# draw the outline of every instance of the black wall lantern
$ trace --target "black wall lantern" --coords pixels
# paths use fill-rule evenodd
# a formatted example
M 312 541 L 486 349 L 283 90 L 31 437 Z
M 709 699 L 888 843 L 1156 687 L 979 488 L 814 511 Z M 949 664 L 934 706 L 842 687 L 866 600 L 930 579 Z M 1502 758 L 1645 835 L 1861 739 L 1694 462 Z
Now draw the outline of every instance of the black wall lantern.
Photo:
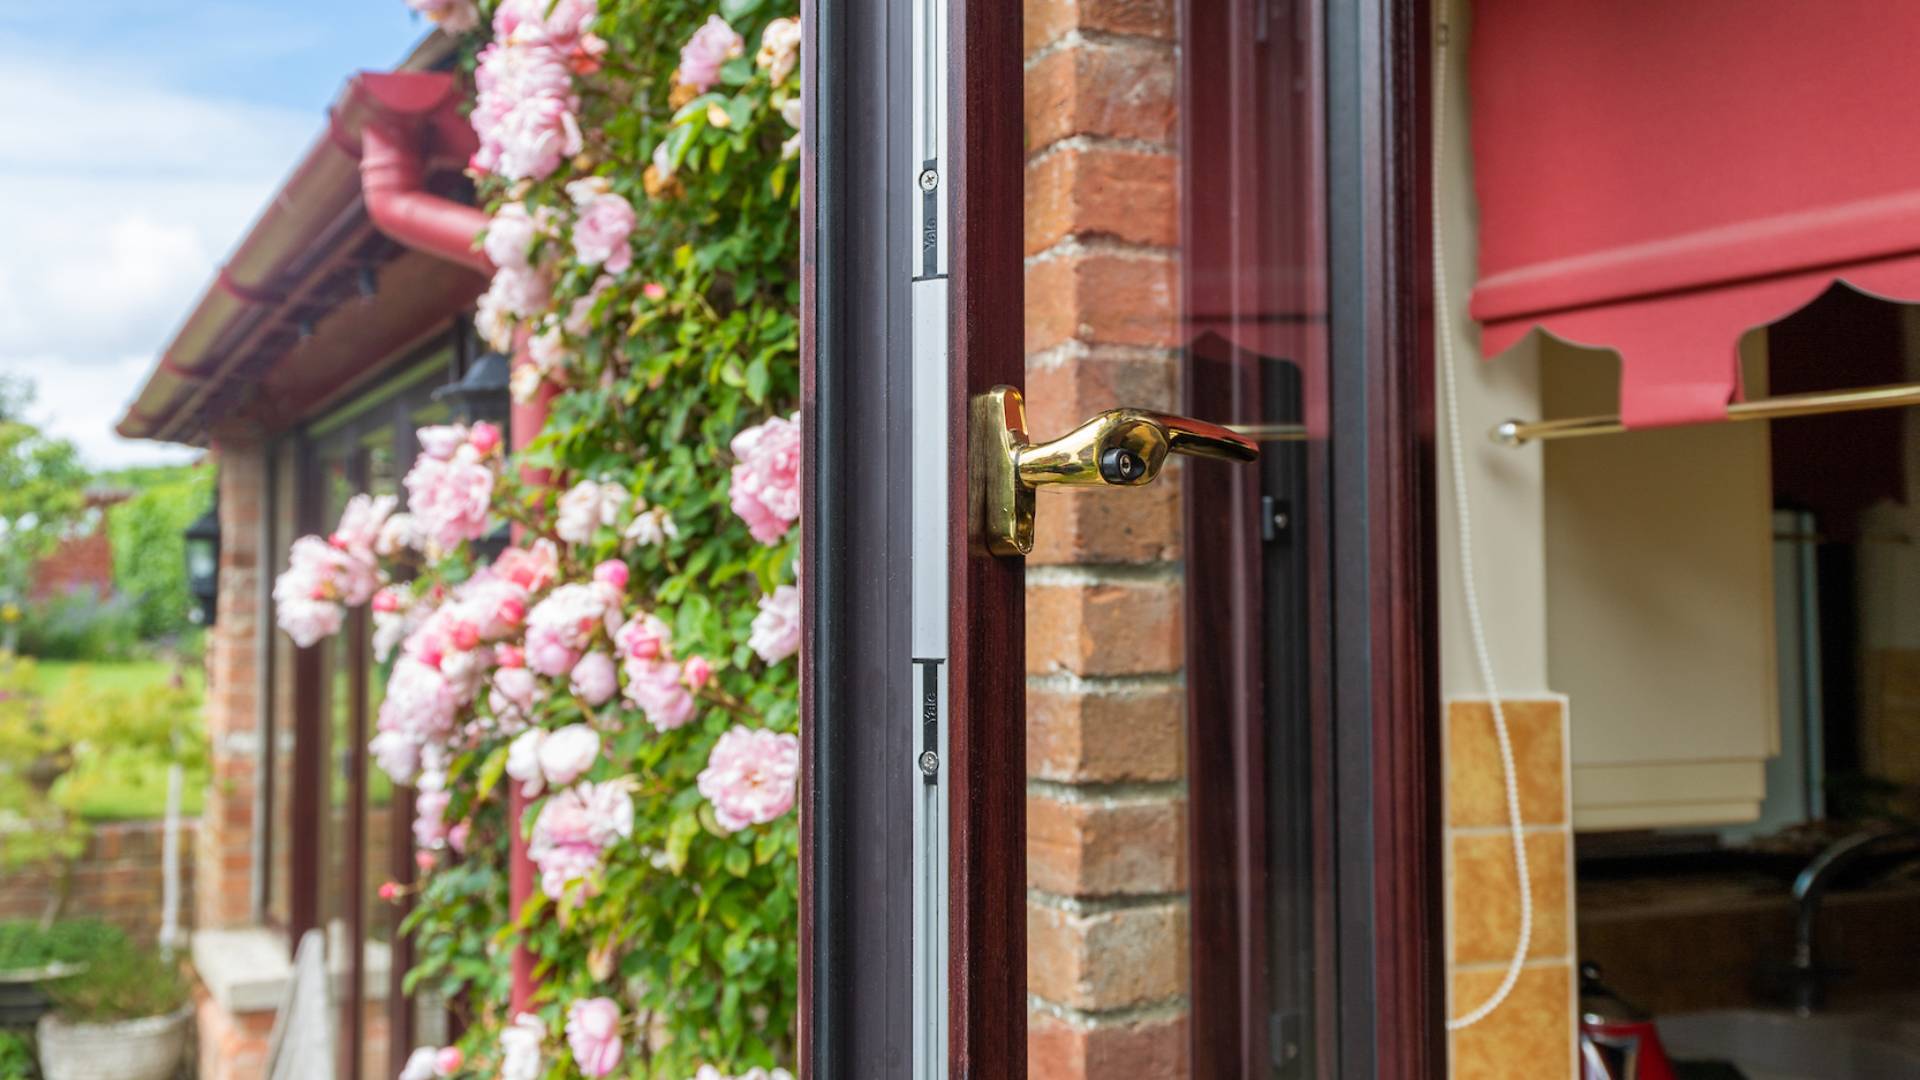
M 217 498 L 208 511 L 193 521 L 183 533 L 187 589 L 193 602 L 187 614 L 195 625 L 210 626 L 214 623 L 217 607 L 220 545 L 220 525 Z
M 511 361 L 505 354 L 489 351 L 476 356 L 464 376 L 433 391 L 432 398 L 449 404 L 460 422 L 471 424 L 480 421 L 495 423 L 505 435 L 510 406 L 509 393 Z

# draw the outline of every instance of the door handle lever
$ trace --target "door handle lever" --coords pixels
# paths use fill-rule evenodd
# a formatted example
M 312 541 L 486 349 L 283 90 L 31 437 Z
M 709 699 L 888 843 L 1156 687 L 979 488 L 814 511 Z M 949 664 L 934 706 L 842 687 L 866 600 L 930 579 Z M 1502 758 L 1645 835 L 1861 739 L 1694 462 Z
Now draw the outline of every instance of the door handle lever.
M 997 555 L 1024 555 L 1032 551 L 1036 489 L 1046 485 L 1134 487 L 1149 483 L 1159 475 L 1169 455 L 1180 454 L 1248 463 L 1259 458 L 1256 442 L 1224 426 L 1180 416 L 1132 408 L 1104 410 L 1066 434 L 1045 442 L 1031 443 L 1026 435 L 1023 398 L 1017 389 L 1001 385 L 974 399 L 972 474 L 983 511 L 982 532 L 988 550 Z

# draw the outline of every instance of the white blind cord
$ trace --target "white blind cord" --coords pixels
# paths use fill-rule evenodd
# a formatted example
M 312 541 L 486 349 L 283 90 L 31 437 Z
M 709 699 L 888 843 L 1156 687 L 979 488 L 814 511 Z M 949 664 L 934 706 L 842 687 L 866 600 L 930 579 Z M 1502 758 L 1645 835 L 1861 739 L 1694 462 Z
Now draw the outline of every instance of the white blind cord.
M 1447 23 L 1441 22 L 1436 35 L 1436 109 L 1432 147 L 1433 248 L 1436 315 L 1451 468 L 1451 489 L 1456 508 L 1457 538 L 1462 588 L 1473 650 L 1483 688 L 1488 700 L 1500 756 L 1508 821 L 1519 894 L 1519 935 L 1502 980 L 1489 997 L 1467 1014 L 1447 1021 L 1447 1030 L 1462 1030 L 1483 1020 L 1505 1002 L 1519 979 L 1530 946 L 1533 916 L 1530 880 L 1515 766 L 1507 722 L 1497 686 L 1478 593 L 1457 386 L 1450 309 L 1448 297 L 1440 195 L 1448 100 L 1449 48 Z

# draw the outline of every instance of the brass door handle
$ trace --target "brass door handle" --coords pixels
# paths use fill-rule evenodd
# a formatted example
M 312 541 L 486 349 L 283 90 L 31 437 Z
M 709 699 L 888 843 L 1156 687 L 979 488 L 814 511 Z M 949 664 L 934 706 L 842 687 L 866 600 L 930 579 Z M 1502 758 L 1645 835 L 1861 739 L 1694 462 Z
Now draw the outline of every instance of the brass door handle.
M 982 530 L 988 550 L 998 555 L 1024 555 L 1032 550 L 1036 488 L 1047 485 L 1100 486 L 1141 486 L 1157 477 L 1171 453 L 1253 463 L 1260 453 L 1254 441 L 1222 425 L 1130 407 L 1103 411 L 1061 437 L 1040 444 L 1027 441 L 1022 394 L 1015 388 L 1000 386 L 974 399 L 973 414 L 975 460 L 972 469 L 983 504 Z

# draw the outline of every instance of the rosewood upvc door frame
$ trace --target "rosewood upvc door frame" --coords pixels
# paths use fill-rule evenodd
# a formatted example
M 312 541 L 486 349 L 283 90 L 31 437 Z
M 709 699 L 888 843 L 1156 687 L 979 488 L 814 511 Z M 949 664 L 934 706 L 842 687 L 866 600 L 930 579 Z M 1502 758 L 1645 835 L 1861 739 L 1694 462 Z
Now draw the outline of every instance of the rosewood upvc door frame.
M 817 1080 L 925 1075 L 1016 1080 L 1026 1074 L 1024 575 L 1020 560 L 986 555 L 969 530 L 967 402 L 990 386 L 1023 382 L 1021 0 L 809 0 L 803 5 L 805 114 L 802 158 L 803 654 L 800 1069 Z M 1427 4 L 1422 0 L 1329 0 L 1326 6 L 1328 250 L 1332 449 L 1331 665 L 1337 914 L 1330 926 L 1339 1077 L 1438 1077 L 1443 1071 L 1433 540 L 1433 418 L 1425 172 Z M 937 777 L 947 800 L 944 1051 L 938 1062 L 917 1061 L 915 864 L 922 695 L 912 644 L 916 490 L 926 491 L 912 436 L 917 349 L 916 286 L 944 281 L 947 524 L 945 696 Z M 945 155 L 930 183 L 916 154 L 914 18 L 944 11 Z M 1195 1024 L 1233 1035 L 1218 1010 L 1196 1011 Z M 918 260 L 936 245 L 946 273 L 921 275 Z M 946 212 L 935 221 L 926 197 L 937 188 Z

